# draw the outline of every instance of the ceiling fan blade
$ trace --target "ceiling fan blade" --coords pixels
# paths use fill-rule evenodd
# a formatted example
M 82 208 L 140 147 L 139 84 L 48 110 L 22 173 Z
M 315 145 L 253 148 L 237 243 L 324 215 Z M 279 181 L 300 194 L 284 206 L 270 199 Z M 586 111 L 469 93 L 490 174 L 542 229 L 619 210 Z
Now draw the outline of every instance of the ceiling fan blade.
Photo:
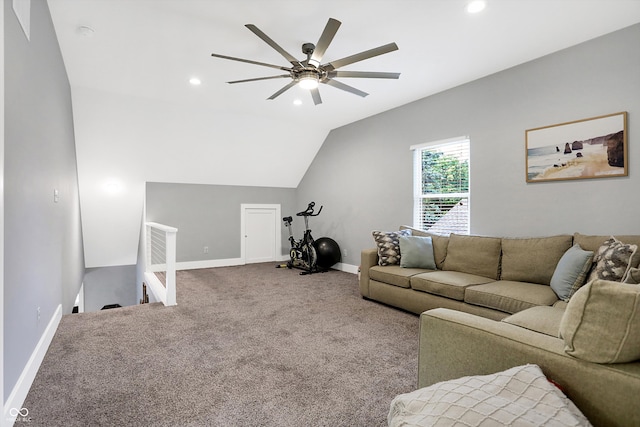
M 326 79 L 326 80 L 322 82 L 338 89 L 340 89 L 354 94 L 359 96 L 364 97 L 368 96 L 368 93 L 364 92 L 353 87 L 332 79 Z
M 394 43 L 389 43 L 389 44 L 355 54 L 329 63 L 323 66 L 327 71 L 332 71 L 338 68 L 357 62 L 394 51 L 398 50 L 398 46 Z
M 309 61 L 308 62 L 315 67 L 319 66 L 326 51 L 326 50 L 333 39 L 339 28 L 342 23 L 336 19 L 330 18 L 327 23 L 317 43 L 313 53 Z
M 329 78 L 370 78 L 393 79 L 398 79 L 401 73 L 385 72 L 375 72 L 353 71 L 340 71 L 336 70 L 328 73 Z
M 273 79 L 282 78 L 291 78 L 291 75 L 287 74 L 285 75 L 281 75 L 265 77 L 247 79 L 241 80 L 232 81 L 226 82 L 230 84 L 249 82 L 256 81 Z
M 267 99 L 272 100 L 279 96 L 286 91 L 297 84 L 297 81 L 293 80 L 291 82 L 272 95 Z
M 274 49 L 280 53 L 283 57 L 293 65 L 300 65 L 299 61 L 294 57 L 286 51 L 273 40 L 263 32 L 254 25 L 252 24 L 246 24 L 245 26 L 264 41 Z
M 314 88 L 316 89 L 311 89 L 310 91 L 313 99 L 314 105 L 317 105 L 322 104 L 322 101 L 318 88 Z
M 285 71 L 289 71 L 292 69 L 286 67 L 255 61 L 239 58 L 223 55 L 212 53 L 211 56 L 220 58 L 225 59 L 248 63 L 250 64 L 259 65 L 263 66 L 277 69 Z

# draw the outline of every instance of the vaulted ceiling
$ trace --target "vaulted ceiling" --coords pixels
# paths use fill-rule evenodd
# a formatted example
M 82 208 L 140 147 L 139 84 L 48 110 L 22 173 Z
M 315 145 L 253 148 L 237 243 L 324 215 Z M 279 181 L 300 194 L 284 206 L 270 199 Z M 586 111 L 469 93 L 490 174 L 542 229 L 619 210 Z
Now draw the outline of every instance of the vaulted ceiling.
M 129 251 L 119 259 L 117 242 L 108 245 L 111 232 L 96 231 L 108 214 L 118 218 L 128 208 L 127 223 L 139 225 L 140 187 L 144 181 L 192 182 L 214 184 L 296 187 L 327 135 L 333 129 L 639 22 L 640 0 L 487 0 L 486 10 L 474 15 L 465 12 L 465 0 L 48 0 L 71 85 L 85 238 L 103 239 L 95 254 L 87 253 L 87 266 L 129 264 L 132 256 Z M 399 50 L 347 66 L 344 70 L 401 72 L 399 80 L 351 78 L 342 81 L 370 94 L 364 98 L 322 84 L 320 88 L 323 104 L 314 106 L 310 94 L 295 86 L 274 100 L 266 100 L 288 82 L 284 78 L 229 85 L 227 81 L 283 74 L 271 68 L 210 57 L 216 53 L 284 66 L 289 65 L 283 57 L 244 26 L 252 23 L 294 56 L 303 60 L 302 43 L 316 43 L 329 17 L 343 22 L 322 60 L 328 62 L 395 41 Z M 105 188 L 122 190 L 122 199 L 106 199 Z M 188 82 L 194 76 L 203 82 L 197 87 Z M 299 98 L 303 105 L 293 105 Z

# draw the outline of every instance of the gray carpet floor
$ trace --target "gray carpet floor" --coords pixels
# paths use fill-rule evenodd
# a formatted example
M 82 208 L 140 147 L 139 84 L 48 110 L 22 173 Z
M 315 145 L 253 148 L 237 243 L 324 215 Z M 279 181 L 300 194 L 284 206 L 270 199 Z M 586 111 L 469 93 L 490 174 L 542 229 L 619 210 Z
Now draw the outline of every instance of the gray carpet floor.
M 392 397 L 416 389 L 417 378 L 418 317 L 362 298 L 359 294 L 356 275 L 336 271 L 300 277 L 297 270 L 276 269 L 274 263 L 184 271 L 178 272 L 178 306 L 171 307 L 153 304 L 64 316 L 23 406 L 29 410 L 30 426 L 384 426 Z

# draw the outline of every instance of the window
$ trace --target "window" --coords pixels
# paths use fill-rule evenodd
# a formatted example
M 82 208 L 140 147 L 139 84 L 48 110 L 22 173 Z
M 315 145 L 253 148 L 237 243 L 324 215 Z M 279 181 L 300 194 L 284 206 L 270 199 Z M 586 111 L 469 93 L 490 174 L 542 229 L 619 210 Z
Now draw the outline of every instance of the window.
M 470 142 L 467 136 L 444 141 L 410 147 L 414 152 L 414 227 L 439 234 L 447 234 L 451 233 L 466 234 L 470 233 L 469 218 L 469 162 Z

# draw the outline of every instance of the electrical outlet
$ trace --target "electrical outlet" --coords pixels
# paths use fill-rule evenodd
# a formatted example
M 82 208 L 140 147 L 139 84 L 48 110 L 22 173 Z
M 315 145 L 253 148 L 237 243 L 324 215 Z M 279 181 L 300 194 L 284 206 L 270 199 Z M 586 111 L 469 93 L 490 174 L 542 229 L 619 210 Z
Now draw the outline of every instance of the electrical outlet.
M 41 308 L 39 307 L 37 307 L 37 321 L 39 322 L 41 318 Z
M 204 254 L 208 254 L 209 252 L 209 248 L 208 246 L 204 246 L 203 251 Z
M 347 257 L 348 254 L 347 249 L 343 249 L 343 256 L 346 257 Z

